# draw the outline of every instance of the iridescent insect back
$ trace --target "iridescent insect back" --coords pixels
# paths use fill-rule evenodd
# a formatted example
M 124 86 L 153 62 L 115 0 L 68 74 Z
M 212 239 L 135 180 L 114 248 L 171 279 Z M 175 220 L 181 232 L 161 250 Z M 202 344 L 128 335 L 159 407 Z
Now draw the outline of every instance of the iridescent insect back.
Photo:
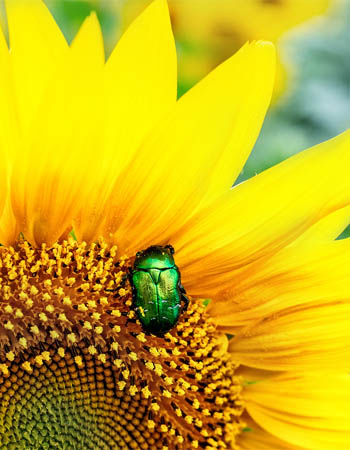
M 173 247 L 169 245 L 165 246 L 160 246 L 156 245 L 140 251 L 136 255 L 134 264 L 130 274 L 130 279 L 133 290 L 133 305 L 140 321 L 145 331 L 159 336 L 163 335 L 173 328 L 177 322 L 182 311 L 187 308 L 189 301 L 185 295 L 185 291 L 181 283 L 180 271 L 176 265 L 173 257 L 174 251 Z

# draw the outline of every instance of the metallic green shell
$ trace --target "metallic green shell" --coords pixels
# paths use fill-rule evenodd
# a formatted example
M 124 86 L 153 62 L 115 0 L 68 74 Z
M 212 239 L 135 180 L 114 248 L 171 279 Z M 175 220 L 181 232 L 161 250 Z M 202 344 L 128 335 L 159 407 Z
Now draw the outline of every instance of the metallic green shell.
M 175 265 L 171 254 L 166 255 L 161 254 L 157 261 L 155 251 L 146 256 L 142 255 L 142 261 L 135 261 L 134 268 L 132 272 L 133 298 L 135 310 L 142 325 L 145 330 L 157 335 L 163 335 L 175 325 L 179 317 L 181 309 L 181 293 L 179 289 L 180 275 L 178 268 Z

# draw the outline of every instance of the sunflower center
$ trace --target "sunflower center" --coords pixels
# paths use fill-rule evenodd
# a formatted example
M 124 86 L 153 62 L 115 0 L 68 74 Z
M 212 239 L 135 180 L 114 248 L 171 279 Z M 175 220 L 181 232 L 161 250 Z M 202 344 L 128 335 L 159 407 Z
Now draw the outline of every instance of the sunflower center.
M 25 241 L 19 241 L 15 247 L 0 248 L 0 446 L 9 449 L 72 449 L 153 449 L 234 448 L 236 439 L 245 425 L 240 418 L 243 411 L 240 379 L 235 376 L 235 367 L 226 352 L 226 337 L 219 334 L 208 316 L 201 301 L 192 299 L 187 310 L 181 314 L 179 323 L 162 338 L 144 333 L 132 307 L 132 294 L 127 274 L 132 260 L 118 257 L 116 247 L 109 248 L 103 240 L 89 246 L 70 239 L 49 249 L 44 246 L 35 250 Z

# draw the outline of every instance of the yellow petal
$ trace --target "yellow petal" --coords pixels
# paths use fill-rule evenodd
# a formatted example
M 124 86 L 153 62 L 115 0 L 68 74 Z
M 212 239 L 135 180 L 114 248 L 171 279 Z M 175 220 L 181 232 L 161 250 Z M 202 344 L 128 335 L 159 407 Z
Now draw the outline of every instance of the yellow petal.
M 102 33 L 96 13 L 92 12 L 84 21 L 80 28 L 71 45 L 72 50 L 76 58 L 80 59 L 77 65 L 81 64 L 85 66 L 87 65 L 87 70 L 95 68 L 97 66 L 102 66 L 104 63 L 104 46 Z
M 8 193 L 7 174 L 7 166 L 6 162 L 2 161 L 0 164 L 0 218 L 2 214 L 4 209 L 4 208 L 9 192 Z M 0 148 L 0 158 L 3 158 L 2 151 Z M 3 243 L 0 239 L 0 243 L 3 244 Z M 1 220 L 0 223 L 1 225 Z
M 247 46 L 220 66 L 179 100 L 171 114 L 160 125 L 139 149 L 132 162 L 117 181 L 108 207 L 110 211 L 105 228 L 108 232 L 116 231 L 116 242 L 130 253 L 151 244 L 171 241 L 173 234 L 193 212 L 210 188 L 211 196 L 222 188 L 217 176 L 226 177 L 226 189 L 229 189 L 234 178 L 230 178 L 235 170 L 239 171 L 251 141 L 246 134 L 248 128 L 254 136 L 261 123 L 264 108 L 271 91 L 271 81 L 264 86 L 255 81 L 263 92 L 254 106 L 249 99 L 249 114 L 242 104 L 243 100 L 237 95 L 241 87 L 246 93 L 248 89 L 243 82 L 243 72 L 255 65 L 262 65 L 262 80 L 270 79 L 273 68 L 273 49 L 269 44 L 255 43 Z M 229 177 L 220 163 L 221 155 L 226 163 L 228 158 L 235 163 Z M 239 154 L 240 149 L 229 155 L 234 140 L 242 146 L 243 158 Z M 258 125 L 254 132 L 249 117 L 257 119 Z M 255 93 L 255 83 L 250 79 L 249 84 Z M 242 123 L 247 118 L 248 124 L 244 131 Z M 241 130 L 235 127 L 236 122 L 240 124 Z M 212 186 L 211 181 L 214 176 L 216 181 Z M 236 84 L 235 79 L 237 71 L 239 75 Z
M 50 245 L 58 239 L 71 227 L 74 215 L 86 199 L 82 194 L 83 188 L 91 181 L 99 138 L 98 132 L 101 120 L 99 96 L 97 95 L 95 85 L 89 86 L 93 79 L 97 87 L 97 72 L 92 70 L 84 73 L 86 67 L 72 50 L 65 57 L 57 68 L 56 76 L 43 96 L 26 137 L 21 144 L 14 166 L 11 184 L 13 210 L 19 227 L 26 239 L 34 245 L 38 245 L 44 242 Z
M 297 245 L 301 242 L 305 245 L 312 245 L 316 242 L 331 240 L 336 239 L 345 229 L 349 225 L 350 221 L 350 206 L 347 206 L 336 211 L 322 219 L 314 225 L 303 234 L 296 240 L 294 244 Z
M 227 113 L 232 120 L 230 135 L 219 159 L 216 163 L 210 176 L 211 182 L 204 201 L 209 201 L 226 192 L 231 187 L 241 171 L 251 151 L 260 131 L 271 98 L 274 81 L 276 57 L 274 48 L 270 43 L 260 41 L 245 46 L 236 55 L 234 59 L 236 66 L 232 73 L 231 82 L 233 86 L 228 93 L 230 102 L 221 113 L 224 117 Z M 218 71 L 215 76 L 220 76 Z M 215 127 L 215 122 L 211 125 Z
M 91 241 L 99 235 L 105 213 L 106 202 L 114 183 L 145 137 L 160 119 L 176 103 L 176 53 L 167 6 L 165 0 L 157 0 L 138 17 L 121 38 L 106 65 L 103 81 L 104 90 L 103 113 L 104 122 L 100 132 L 101 136 L 97 147 L 99 160 L 93 169 L 93 177 L 95 183 L 87 193 L 87 201 L 75 221 L 75 230 L 80 239 Z
M 342 302 L 319 305 L 311 304 L 293 308 L 272 316 L 263 318 L 260 322 L 254 323 L 237 334 L 230 342 L 229 350 L 234 356 L 234 360 L 246 365 L 267 370 L 313 370 L 321 368 L 342 369 L 350 371 L 350 334 L 349 325 L 350 305 L 349 298 L 346 303 Z
M 117 158 L 117 168 L 120 172 L 131 158 L 133 154 L 144 138 L 160 119 L 176 103 L 177 87 L 177 68 L 175 42 L 173 37 L 167 4 L 165 0 L 156 0 L 131 24 L 119 41 L 107 62 L 105 74 L 105 110 L 106 120 L 104 140 L 107 151 Z
M 11 60 L 13 69 L 20 121 L 25 131 L 29 126 L 36 110 L 58 63 L 67 49 L 67 44 L 60 30 L 44 4 L 41 0 L 6 0 L 11 52 Z
M 291 375 L 287 374 L 249 385 L 243 395 L 246 402 L 248 412 L 255 422 L 267 431 L 281 439 L 308 450 L 348 450 L 350 439 L 350 375 L 315 373 L 306 375 L 298 374 Z
M 275 436 L 267 432 L 259 426 L 252 420 L 248 421 L 247 419 L 247 426 L 243 432 L 238 438 L 238 444 L 240 449 L 245 450 L 306 450 L 304 446 L 303 448 L 279 439 Z
M 350 178 L 348 174 L 348 168 L 350 164 L 349 131 L 337 137 L 296 155 L 253 178 L 237 186 L 212 205 L 195 215 L 173 238 L 171 242 L 177 251 L 177 262 L 182 270 L 184 284 L 193 295 L 215 296 L 219 285 L 222 289 L 234 288 L 233 277 L 235 271 L 263 258 L 267 258 L 293 241 L 318 220 L 339 208 L 345 207 L 350 201 Z
M 8 193 L 9 159 L 13 152 L 15 143 L 17 136 L 16 122 L 12 84 L 9 60 L 9 52 L 1 28 L 0 29 L 0 107 L 0 215 L 1 217 Z
M 270 258 L 261 260 L 232 274 L 232 287 L 225 289 L 218 288 L 217 299 L 209 304 L 208 311 L 219 326 L 229 329 L 233 332 L 238 331 L 240 327 L 248 325 L 270 315 L 298 306 L 317 301 L 325 303 L 332 302 L 350 297 L 350 286 L 347 281 L 350 275 L 350 239 L 326 243 L 315 243 L 312 249 L 308 246 L 290 246 Z
M 18 138 L 18 124 L 16 114 L 15 98 L 13 84 L 9 52 L 5 39 L 0 28 L 0 68 L 1 66 L 0 75 L 0 145 L 3 151 L 10 154 L 13 153 L 15 144 Z
M 315 244 L 313 250 L 308 246 L 300 248 L 293 246 L 286 248 L 267 261 L 252 265 L 247 269 L 245 274 L 241 273 L 241 278 L 233 276 L 233 289 L 229 292 L 221 292 L 222 299 L 216 301 L 209 305 L 208 311 L 221 330 L 236 335 L 230 342 L 230 349 L 236 360 L 247 365 L 269 370 L 311 369 L 317 367 L 350 368 L 350 328 L 348 324 L 348 315 L 350 311 L 350 240 L 343 240 L 324 244 Z
M 11 199 L 9 195 L 7 195 L 5 203 L 2 214 L 0 217 L 0 243 L 5 246 L 11 245 L 15 242 L 19 235 L 20 231 L 12 208 Z M 7 188 L 7 193 L 9 190 Z

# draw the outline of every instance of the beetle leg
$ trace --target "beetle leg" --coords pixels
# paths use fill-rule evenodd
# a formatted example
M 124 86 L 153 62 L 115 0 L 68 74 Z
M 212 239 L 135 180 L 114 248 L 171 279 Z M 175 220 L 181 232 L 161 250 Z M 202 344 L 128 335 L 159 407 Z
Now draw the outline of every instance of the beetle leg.
M 127 280 L 131 281 L 130 280 L 132 271 L 131 272 L 131 268 L 128 268 L 128 274 L 123 275 L 121 282 L 119 286 L 120 287 L 124 287 Z
M 181 283 L 180 281 L 178 285 L 178 286 L 182 294 L 186 294 L 186 291 L 184 287 Z
M 180 281 L 178 284 L 178 287 L 181 293 L 182 299 L 184 301 L 184 305 L 181 309 L 181 312 L 183 312 L 187 310 L 189 304 L 189 300 L 187 296 L 185 295 L 186 293 L 186 291 L 183 285 L 182 285 Z
M 184 306 L 182 308 L 182 312 L 186 311 L 188 307 L 189 303 L 189 298 L 185 295 L 182 292 L 182 298 L 184 302 Z

